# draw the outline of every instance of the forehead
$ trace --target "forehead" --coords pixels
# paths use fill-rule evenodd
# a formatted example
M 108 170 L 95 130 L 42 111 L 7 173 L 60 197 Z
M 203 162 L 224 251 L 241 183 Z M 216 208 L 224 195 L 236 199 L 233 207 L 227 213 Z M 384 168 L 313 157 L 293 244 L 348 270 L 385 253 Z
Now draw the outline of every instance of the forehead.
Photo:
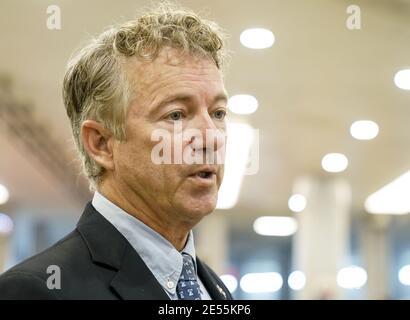
M 166 47 L 159 54 L 157 58 L 152 61 L 146 61 L 134 60 L 129 70 L 131 73 L 132 82 L 138 96 L 148 96 L 152 94 L 156 94 L 160 91 L 167 90 L 172 90 L 177 87 L 196 88 L 201 88 L 205 89 L 211 93 L 214 91 L 225 91 L 221 72 L 212 60 L 207 58 L 184 53 L 180 50 Z

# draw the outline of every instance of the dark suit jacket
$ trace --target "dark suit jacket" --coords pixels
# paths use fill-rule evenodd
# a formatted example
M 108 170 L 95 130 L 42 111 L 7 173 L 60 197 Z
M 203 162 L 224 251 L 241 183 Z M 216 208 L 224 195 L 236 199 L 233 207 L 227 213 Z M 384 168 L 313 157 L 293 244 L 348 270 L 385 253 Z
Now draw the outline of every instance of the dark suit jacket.
M 74 231 L 45 251 L 27 260 L 12 268 L 0 276 L 0 299 L 140 299 L 159 300 L 170 299 L 141 258 L 120 232 L 88 203 Z M 212 298 L 218 300 L 232 299 L 231 295 L 220 279 L 207 265 L 197 258 L 197 268 L 199 276 Z M 51 264 L 59 267 L 61 271 L 61 289 L 54 289 L 50 290 L 47 286 L 47 279 L 57 273 L 53 272 L 47 273 L 47 269 Z

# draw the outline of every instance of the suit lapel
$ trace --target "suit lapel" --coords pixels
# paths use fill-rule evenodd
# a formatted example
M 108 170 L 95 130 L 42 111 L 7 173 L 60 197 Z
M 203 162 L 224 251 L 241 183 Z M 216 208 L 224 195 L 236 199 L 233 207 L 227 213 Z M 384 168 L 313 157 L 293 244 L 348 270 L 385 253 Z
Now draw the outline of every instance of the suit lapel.
M 201 260 L 196 258 L 198 275 L 205 286 L 208 292 L 212 299 L 217 300 L 231 300 L 232 296 L 225 286 L 216 274 L 204 264 Z
M 140 300 L 169 300 L 168 296 L 140 257 L 131 246 L 128 246 L 123 257 L 121 267 L 111 282 L 110 286 L 122 299 L 129 300 L 135 299 Z
M 107 283 L 107 287 L 114 291 L 121 299 L 134 300 L 169 300 L 168 296 L 149 269 L 145 264 L 142 259 L 117 229 L 100 214 L 94 208 L 89 201 L 77 225 L 77 229 L 81 235 L 90 252 L 92 261 L 102 267 L 112 269 L 115 274 L 110 283 Z M 202 262 L 196 258 L 198 275 L 205 286 L 212 299 L 219 300 L 223 300 L 232 299 L 231 295 L 217 275 Z
M 115 275 L 108 285 L 120 298 L 124 299 L 147 300 L 145 299 L 156 300 L 170 299 L 141 258 L 119 231 L 100 214 L 88 203 L 81 218 L 77 224 L 77 228 L 88 247 L 93 262 L 101 266 L 113 269 Z

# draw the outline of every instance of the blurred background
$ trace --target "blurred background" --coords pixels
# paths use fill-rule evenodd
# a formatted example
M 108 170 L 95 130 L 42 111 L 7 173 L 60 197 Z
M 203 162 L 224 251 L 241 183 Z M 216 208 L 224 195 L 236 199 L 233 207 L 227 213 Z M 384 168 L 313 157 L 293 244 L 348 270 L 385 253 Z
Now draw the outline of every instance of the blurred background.
M 410 132 L 410 0 L 314 0 L 254 0 L 194 0 L 179 3 L 216 21 L 229 35 L 230 60 L 225 72 L 226 86 L 230 96 L 229 141 L 225 177 L 216 211 L 202 221 L 194 231 L 198 255 L 215 269 L 237 299 L 410 299 Z M 66 64 L 72 52 L 93 35 L 99 34 L 106 26 L 131 19 L 139 9 L 151 3 L 145 1 L 2 0 L 0 7 L 0 272 L 46 248 L 73 229 L 85 205 L 92 197 L 81 174 L 61 96 L 61 88 Z

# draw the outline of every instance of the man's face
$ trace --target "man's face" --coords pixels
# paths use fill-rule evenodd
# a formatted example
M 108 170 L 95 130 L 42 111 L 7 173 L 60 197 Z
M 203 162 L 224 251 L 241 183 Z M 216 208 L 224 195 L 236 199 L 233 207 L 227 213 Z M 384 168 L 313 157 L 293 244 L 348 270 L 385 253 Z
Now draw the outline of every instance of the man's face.
M 153 62 L 134 61 L 128 72 L 132 79 L 135 96 L 126 118 L 126 141 L 115 144 L 114 151 L 115 170 L 114 174 L 115 178 L 126 184 L 132 195 L 142 200 L 148 208 L 167 220 L 176 218 L 188 222 L 196 222 L 215 209 L 218 190 L 221 184 L 224 169 L 222 164 L 174 164 L 154 164 L 151 157 L 153 149 L 160 141 L 152 139 L 153 131 L 169 132 L 168 142 L 172 142 L 172 151 L 181 133 L 196 129 L 202 134 L 203 144 L 198 144 L 199 139 L 195 137 L 182 142 L 182 149 L 205 153 L 217 150 L 209 150 L 214 143 L 206 140 L 206 130 L 226 130 L 225 116 L 227 103 L 225 90 L 221 74 L 213 62 L 207 59 L 184 55 L 175 49 L 166 48 Z M 215 141 L 215 145 L 221 146 L 221 141 Z M 172 159 L 175 160 L 176 153 L 172 152 Z

